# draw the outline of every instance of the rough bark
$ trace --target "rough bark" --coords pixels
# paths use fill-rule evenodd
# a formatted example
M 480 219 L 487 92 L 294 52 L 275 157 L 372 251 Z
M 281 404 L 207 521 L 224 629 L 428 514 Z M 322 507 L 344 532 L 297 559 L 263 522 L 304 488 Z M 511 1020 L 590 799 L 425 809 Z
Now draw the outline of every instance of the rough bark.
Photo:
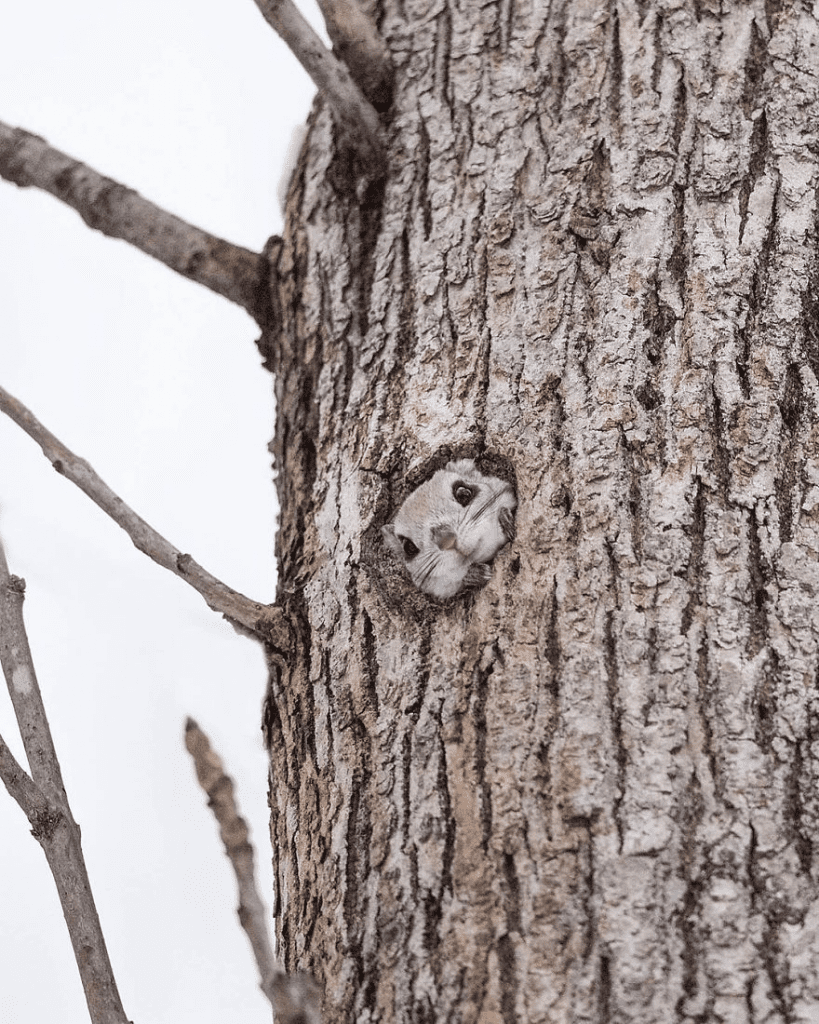
M 378 111 L 385 110 L 390 106 L 392 72 L 389 55 L 386 45 L 371 19 L 363 12 L 357 0 L 318 0 L 334 50 L 348 68 L 354 80 L 365 96 Z
M 577 0 L 456 5 L 443 0 L 383 0 L 378 21 L 396 67 L 386 179 L 360 195 L 325 108 L 315 110 L 278 262 L 284 332 L 265 341 L 277 377 L 281 595 L 297 641 L 287 660 L 275 654 L 265 721 L 270 748 L 279 945 L 288 969 L 311 971 L 325 987 L 325 1020 L 502 1022 L 803 1022 L 819 1020 L 819 827 L 817 730 L 819 474 L 816 467 L 819 358 L 817 233 L 819 32 L 809 5 L 699 0 L 651 3 Z M 453 455 L 489 456 L 517 480 L 517 536 L 485 590 L 443 606 L 424 599 L 388 563 L 377 533 L 408 489 Z

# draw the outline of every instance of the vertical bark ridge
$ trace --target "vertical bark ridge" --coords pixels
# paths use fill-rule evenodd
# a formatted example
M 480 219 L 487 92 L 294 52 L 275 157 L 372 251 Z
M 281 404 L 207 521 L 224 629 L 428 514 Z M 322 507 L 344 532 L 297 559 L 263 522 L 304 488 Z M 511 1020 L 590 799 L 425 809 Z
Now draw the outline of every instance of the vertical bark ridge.
M 272 831 L 278 853 L 279 929 L 288 965 L 313 971 L 324 982 L 327 1020 L 591 1021 L 806 1020 L 819 1012 L 816 755 L 819 546 L 817 279 L 817 146 L 815 120 L 793 112 L 817 109 L 816 22 L 797 6 L 583 3 L 475 5 L 384 0 L 381 24 L 396 66 L 389 172 L 382 196 L 364 201 L 337 161 L 328 113 L 318 108 L 280 259 L 284 329 L 278 379 L 282 590 L 298 639 L 288 678 L 271 684 Z M 488 588 L 442 607 L 387 570 L 377 533 L 410 485 L 455 454 L 508 459 L 518 485 L 517 541 L 500 555 Z

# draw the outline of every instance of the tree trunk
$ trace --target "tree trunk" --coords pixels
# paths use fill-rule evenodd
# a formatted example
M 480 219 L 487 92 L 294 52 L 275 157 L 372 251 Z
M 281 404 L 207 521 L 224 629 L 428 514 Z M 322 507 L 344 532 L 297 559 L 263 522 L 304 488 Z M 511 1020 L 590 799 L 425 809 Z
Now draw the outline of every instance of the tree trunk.
M 819 471 L 816 467 L 819 357 L 817 238 L 819 32 L 808 3 L 509 0 L 480 4 L 383 0 L 378 21 L 396 68 L 393 106 L 386 119 L 390 168 L 382 186 L 362 185 L 351 160 L 335 143 L 328 109 L 318 106 L 289 199 L 287 229 L 278 260 L 283 333 L 265 339 L 277 377 L 281 595 L 294 637 L 286 659 L 274 653 L 267 713 L 280 950 L 289 970 L 311 971 L 324 986 L 326 1021 L 464 1022 L 806 1022 L 819 1020 L 819 820 L 817 727 Z M 517 539 L 500 553 L 487 588 L 441 605 L 419 593 L 384 549 L 379 532 L 408 491 L 451 458 L 487 456 L 517 482 Z

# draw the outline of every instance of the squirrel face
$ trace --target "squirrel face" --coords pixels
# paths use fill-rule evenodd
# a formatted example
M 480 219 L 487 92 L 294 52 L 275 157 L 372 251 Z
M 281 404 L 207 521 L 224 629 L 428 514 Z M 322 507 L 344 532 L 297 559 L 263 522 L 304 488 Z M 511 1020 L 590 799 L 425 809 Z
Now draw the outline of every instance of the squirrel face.
M 510 484 L 498 478 L 482 474 L 470 458 L 449 463 L 411 493 L 402 504 L 391 524 L 383 528 L 382 533 L 387 547 L 402 561 L 415 585 L 425 593 L 442 600 L 453 597 L 464 590 L 483 586 L 492 575 L 491 562 L 500 549 L 513 538 L 516 499 Z

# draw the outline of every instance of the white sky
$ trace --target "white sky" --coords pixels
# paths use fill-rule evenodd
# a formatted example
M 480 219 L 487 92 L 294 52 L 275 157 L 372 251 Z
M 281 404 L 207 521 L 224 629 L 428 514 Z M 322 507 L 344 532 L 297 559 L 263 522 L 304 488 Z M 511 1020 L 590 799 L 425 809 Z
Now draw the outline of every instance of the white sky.
M 266 805 L 266 764 L 258 722 L 266 677 L 261 651 L 221 622 L 190 589 L 139 554 L 123 533 L 50 466 L 34 443 L 0 415 L 0 526 L 12 571 L 27 580 L 26 618 L 36 665 L 126 1013 L 138 1024 L 199 1024 L 270 1021 L 246 938 L 237 924 L 235 882 L 183 745 L 183 720 L 189 713 L 207 730 L 238 784 L 238 797 L 253 834 L 263 896 L 272 897 Z M 120 242 L 102 237 L 50 196 L 0 181 L 0 381 L 161 533 L 229 584 L 257 599 L 273 598 L 275 498 L 267 446 L 273 430 L 272 384 L 252 343 L 258 331 L 248 315 Z M 250 0 L 150 0 L 123 5 L 95 0 L 14 4 L 5 0 L 0 69 L 0 120 L 23 127 L 195 224 L 256 251 L 282 226 L 275 193 L 291 129 L 304 121 L 314 89 Z M 0 785 L 0 1024 L 88 1024 L 87 1010 L 53 883 L 24 816 Z M 23 756 L 6 691 L 0 692 L 0 732 L 21 760 Z

